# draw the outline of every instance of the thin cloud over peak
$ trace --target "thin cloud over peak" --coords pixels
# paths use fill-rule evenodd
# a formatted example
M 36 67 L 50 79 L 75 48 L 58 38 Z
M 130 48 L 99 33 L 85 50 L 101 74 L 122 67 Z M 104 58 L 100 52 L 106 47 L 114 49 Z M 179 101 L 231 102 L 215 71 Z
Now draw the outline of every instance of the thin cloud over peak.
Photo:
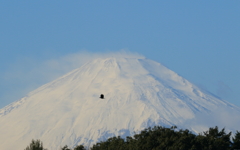
M 36 59 L 32 58 L 19 58 L 16 62 L 12 63 L 6 71 L 1 75 L 0 75 L 3 80 L 2 84 L 8 92 L 5 93 L 1 93 L 1 98 L 4 102 L 0 107 L 1 108 L 10 103 L 24 96 L 29 92 L 48 82 L 49 82 L 75 69 L 80 67 L 87 62 L 99 58 L 119 57 L 132 58 L 144 58 L 144 56 L 135 52 L 131 52 L 125 49 L 113 52 L 111 51 L 107 52 L 99 53 L 90 52 L 86 50 L 82 50 L 75 53 L 71 53 L 57 58 L 40 61 Z M 9 93 L 13 93 L 11 94 L 15 96 L 9 96 Z M 15 88 L 12 88 L 13 84 Z

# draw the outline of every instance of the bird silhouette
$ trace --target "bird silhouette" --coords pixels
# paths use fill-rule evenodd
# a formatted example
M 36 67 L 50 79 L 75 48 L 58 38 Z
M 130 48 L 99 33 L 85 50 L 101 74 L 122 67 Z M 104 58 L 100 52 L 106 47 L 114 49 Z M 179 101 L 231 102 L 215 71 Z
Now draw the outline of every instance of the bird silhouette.
M 104 99 L 104 95 L 102 93 L 100 96 L 101 99 Z

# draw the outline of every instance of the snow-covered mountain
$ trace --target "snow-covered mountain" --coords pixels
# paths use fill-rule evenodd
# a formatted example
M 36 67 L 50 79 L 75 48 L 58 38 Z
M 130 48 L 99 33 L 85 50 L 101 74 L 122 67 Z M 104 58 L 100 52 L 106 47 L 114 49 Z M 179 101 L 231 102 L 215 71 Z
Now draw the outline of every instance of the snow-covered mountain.
M 119 135 L 124 136 L 130 135 L 147 127 L 157 125 L 169 127 L 175 124 L 178 128 L 189 129 L 197 133 L 207 130 L 211 126 L 217 125 L 225 127 L 230 130 L 236 130 L 236 124 L 240 121 L 239 114 L 233 120 L 238 122 L 229 121 L 229 116 L 235 116 L 240 113 L 240 108 L 218 98 L 200 89 L 179 75 L 158 63 L 144 58 L 111 57 L 106 59 L 96 59 L 61 77 L 50 83 L 44 85 L 32 92 L 25 97 L 7 106 L 0 110 L 0 149 L 5 150 L 24 149 L 32 139 L 39 139 L 43 142 L 45 147 L 51 150 L 55 150 L 62 146 L 66 145 L 73 146 L 77 144 L 83 144 L 87 146 L 110 137 Z M 104 99 L 99 98 L 100 94 L 104 94 Z

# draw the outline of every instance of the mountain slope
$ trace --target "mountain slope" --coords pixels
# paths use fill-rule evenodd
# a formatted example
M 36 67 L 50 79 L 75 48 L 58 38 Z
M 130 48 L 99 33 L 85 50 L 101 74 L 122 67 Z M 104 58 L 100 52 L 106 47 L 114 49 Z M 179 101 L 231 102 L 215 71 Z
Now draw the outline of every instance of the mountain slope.
M 182 128 L 188 128 L 195 132 L 200 132 L 209 127 L 208 123 L 199 122 L 203 116 L 209 116 L 209 119 L 217 114 L 219 109 L 223 109 L 228 112 L 234 112 L 239 113 L 240 109 L 233 105 L 217 98 L 202 91 L 185 79 L 158 63 L 153 61 L 142 58 L 123 58 L 118 58 L 97 59 L 88 63 L 56 80 L 41 87 L 30 93 L 25 97 L 20 100 L 13 103 L 0 110 L 0 140 L 4 143 L 0 145 L 0 149 L 16 149 L 16 146 L 22 149 L 25 148 L 32 138 L 37 139 L 41 139 L 47 148 L 52 149 L 56 149 L 67 144 L 71 146 L 78 144 L 84 144 L 88 146 L 95 143 L 100 140 L 104 140 L 109 137 L 119 135 L 124 136 L 131 135 L 134 131 L 138 131 L 149 126 L 159 125 L 168 126 L 176 125 Z M 99 99 L 100 94 L 104 94 L 106 99 Z M 230 125 L 228 129 L 234 129 Z

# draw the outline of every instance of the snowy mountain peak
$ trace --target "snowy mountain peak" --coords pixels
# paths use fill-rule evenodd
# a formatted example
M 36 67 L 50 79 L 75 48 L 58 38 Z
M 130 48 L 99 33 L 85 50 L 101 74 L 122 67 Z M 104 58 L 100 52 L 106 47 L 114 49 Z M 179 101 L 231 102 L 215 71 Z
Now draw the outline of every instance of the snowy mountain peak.
M 0 131 L 0 140 L 4 142 L 0 145 L 0 149 L 16 149 L 16 145 L 22 149 L 33 139 L 41 139 L 48 148 L 52 149 L 56 149 L 66 144 L 73 146 L 77 144 L 84 144 L 88 146 L 95 143 L 100 140 L 104 140 L 110 137 L 119 135 L 126 136 L 150 126 L 160 125 L 169 127 L 173 125 L 183 128 L 188 128 L 195 132 L 200 132 L 209 127 L 208 123 L 201 122 L 201 117 L 210 116 L 219 108 L 226 110 L 233 110 L 238 113 L 240 112 L 239 108 L 235 106 L 206 93 L 179 75 L 165 67 L 159 63 L 140 57 L 109 57 L 111 58 L 98 59 L 91 61 L 63 76 L 35 90 L 22 99 L 11 104 L 0 110 L 0 120 L 1 124 Z M 104 99 L 99 98 L 100 94 L 104 94 Z M 12 145 L 13 140 L 16 144 Z M 7 141 L 11 138 L 11 142 Z

